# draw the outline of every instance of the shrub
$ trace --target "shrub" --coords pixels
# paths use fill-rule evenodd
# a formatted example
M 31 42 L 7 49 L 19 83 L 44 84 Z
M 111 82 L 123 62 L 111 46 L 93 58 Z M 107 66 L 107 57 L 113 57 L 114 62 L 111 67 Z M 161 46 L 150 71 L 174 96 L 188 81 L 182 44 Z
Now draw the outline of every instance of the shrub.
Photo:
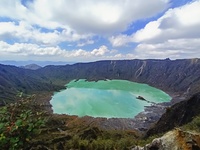
M 20 149 L 26 147 L 28 147 L 30 143 L 31 137 L 39 133 L 40 133 L 40 128 L 45 124 L 46 120 L 44 116 L 45 112 L 41 111 L 37 105 L 34 102 L 33 98 L 32 97 L 30 98 L 25 100 L 21 100 L 15 103 L 12 103 L 0 108 L 0 147 L 3 149 L 7 149 L 11 150 Z
M 88 140 L 79 140 L 79 144 L 77 145 L 79 145 L 79 149 L 82 150 L 87 150 L 89 142 Z
M 187 130 L 191 130 L 195 131 L 200 132 L 200 115 L 198 116 L 197 116 L 189 123 L 183 126 L 183 129 Z

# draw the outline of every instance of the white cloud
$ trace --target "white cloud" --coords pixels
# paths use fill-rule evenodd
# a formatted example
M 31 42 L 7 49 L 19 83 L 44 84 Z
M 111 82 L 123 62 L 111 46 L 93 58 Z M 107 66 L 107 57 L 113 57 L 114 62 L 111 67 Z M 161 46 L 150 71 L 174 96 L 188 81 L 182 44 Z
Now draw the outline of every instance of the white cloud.
M 136 55 L 140 58 L 170 58 L 174 59 L 183 58 L 193 58 L 200 57 L 200 38 L 196 39 L 181 39 L 167 40 L 166 42 L 154 44 L 140 44 L 136 47 L 135 52 Z
M 143 42 L 143 41 L 151 39 L 155 37 L 156 37 L 161 34 L 161 30 L 159 29 L 158 28 L 160 24 L 156 21 L 153 21 L 149 23 L 143 28 L 145 29 L 142 29 L 133 34 L 128 36 L 126 35 L 121 35 L 123 34 L 116 36 L 112 36 L 109 40 L 112 45 L 112 46 L 117 47 L 125 46 L 129 43 L 135 42 L 135 43 L 139 42 Z
M 200 29 L 199 31 L 200 23 L 200 0 L 197 0 L 178 8 L 170 9 L 162 16 L 155 21 L 149 22 L 144 28 L 129 36 L 125 35 L 119 35 L 114 37 L 114 36 L 109 39 L 112 45 L 116 47 L 119 46 L 125 46 L 129 43 L 139 43 L 135 50 L 138 57 L 143 58 L 164 58 L 168 57 L 175 58 L 183 58 L 200 57 L 199 53 L 200 51 L 198 42 L 200 41 Z
M 47 60 L 50 58 L 52 59 L 65 61 L 68 60 L 76 61 L 80 60 L 89 61 L 101 59 L 113 55 L 110 55 L 117 52 L 114 50 L 110 50 L 104 45 L 101 46 L 97 49 L 95 49 L 91 51 L 87 51 L 82 49 L 72 50 L 61 49 L 60 47 L 56 46 L 45 47 L 35 44 L 19 43 L 11 44 L 5 43 L 7 42 L 0 41 L 0 59 L 9 59 L 14 56 L 18 58 L 30 58 L 28 59 L 37 58 L 42 58 L 42 60 Z
M 200 21 L 200 10 L 200 1 L 198 0 L 178 8 L 168 10 L 163 16 L 156 21 L 148 23 L 145 28 L 137 32 L 134 36 L 135 41 L 144 42 L 162 42 L 169 39 L 190 38 L 200 38 L 200 29 L 199 31 Z M 149 33 L 151 33 L 152 37 L 149 36 Z M 151 28 L 147 27 L 151 25 Z
M 161 30 L 157 27 L 159 27 L 159 23 L 157 21 L 153 21 L 149 23 L 145 26 L 145 28 L 138 31 L 133 35 L 135 36 L 132 36 L 133 41 L 138 42 L 139 42 L 151 39 L 160 35 L 161 34 Z
M 133 42 L 132 37 L 131 36 L 123 35 L 122 34 L 115 37 L 115 36 L 110 37 L 109 40 L 111 43 L 113 47 L 127 46 L 125 45 L 128 43 Z
M 106 54 L 108 52 L 109 52 L 108 48 L 104 45 L 102 46 L 98 49 L 93 49 L 95 50 L 91 51 L 91 54 L 95 56 L 102 56 Z
M 87 41 L 83 42 L 77 44 L 78 47 L 82 47 L 86 45 L 94 44 L 94 40 L 92 40 L 88 39 Z
M 47 32 L 42 32 L 41 29 L 37 29 L 26 23 L 27 22 L 20 21 L 19 24 L 18 24 L 14 22 L 0 22 L 0 39 L 3 40 L 11 39 L 14 40 L 14 39 L 18 40 L 22 42 L 27 42 L 36 43 L 44 45 L 56 45 L 61 42 L 69 42 L 78 41 L 82 39 L 86 39 L 92 35 L 80 35 L 76 33 L 69 30 L 64 30 L 60 31 L 56 30 Z
M 20 43 L 16 43 L 12 45 L 2 41 L 0 41 L 0 52 L 2 56 L 5 54 L 7 54 L 19 56 L 29 56 L 33 55 L 38 56 L 42 56 L 47 55 L 45 56 L 61 55 L 65 53 L 66 52 L 62 51 L 59 47 L 44 47 L 34 44 Z
M 41 0 L 27 1 L 26 6 L 22 5 L 20 0 L 8 0 L 4 1 L 0 1 L 0 17 L 8 17 L 14 19 L 25 21 L 33 25 L 38 25 L 47 28 L 53 28 L 51 29 L 59 28 L 70 29 L 79 33 L 110 34 L 108 33 L 119 32 L 125 30 L 133 21 L 150 17 L 162 11 L 168 7 L 168 0 L 131 0 L 103 0 L 99 1 L 89 0 L 74 1 L 68 0 L 53 0 L 50 2 L 47 0 Z
M 89 0 L 83 0 L 79 1 L 75 0 L 51 0 L 51 2 L 48 0 L 27 0 L 23 5 L 21 0 L 2 0 L 0 3 L 0 19 L 4 18 L 12 21 L 7 22 L 0 22 L 0 58 L 12 56 L 18 57 L 38 57 L 49 59 L 48 57 L 65 60 L 65 59 L 76 60 L 80 59 L 83 60 L 116 59 L 149 58 L 163 58 L 168 57 L 175 58 L 199 57 L 200 29 L 200 0 L 194 0 L 189 3 L 177 8 L 166 10 L 171 0 L 103 0 L 99 1 Z M 145 27 L 130 35 L 122 34 L 122 31 L 129 30 L 129 26 L 138 20 L 154 16 L 154 17 L 165 10 L 166 11 L 161 17 L 146 24 Z M 131 53 L 119 52 L 116 50 L 111 50 L 103 43 L 108 36 L 113 47 L 121 47 L 126 46 L 130 43 L 139 44 Z M 81 48 L 86 45 L 95 44 L 97 41 L 101 46 L 89 51 Z M 75 50 L 67 50 L 68 48 L 61 48 L 57 45 L 61 44 L 64 41 L 64 45 L 69 45 Z M 10 41 L 15 44 L 9 44 L 4 41 Z M 113 34 L 118 36 L 110 36 Z
M 197 0 L 178 8 L 170 9 L 161 17 L 158 20 L 149 22 L 144 28 L 129 36 L 123 35 L 114 36 L 110 38 L 110 41 L 113 46 L 122 46 L 128 44 L 126 43 L 135 42 L 143 42 L 152 43 L 164 42 L 169 39 L 190 38 L 200 38 L 200 32 L 199 28 L 200 24 L 200 0 Z

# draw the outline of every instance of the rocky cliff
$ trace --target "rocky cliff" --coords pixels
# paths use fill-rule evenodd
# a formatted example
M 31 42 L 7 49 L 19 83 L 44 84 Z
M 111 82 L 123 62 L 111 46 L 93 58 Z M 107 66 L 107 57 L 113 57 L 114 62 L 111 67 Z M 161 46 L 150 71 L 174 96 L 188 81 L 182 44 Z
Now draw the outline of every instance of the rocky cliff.
M 151 143 L 148 144 L 143 147 L 137 146 L 131 150 L 199 150 L 200 148 L 200 134 L 195 132 L 183 131 L 180 129 L 175 129 L 163 135 L 162 137 L 154 139 Z
M 54 81 L 62 80 L 63 81 L 74 79 L 78 79 L 83 78 L 89 80 L 112 79 L 121 79 L 133 81 L 138 82 L 145 83 L 163 90 L 168 92 L 176 92 L 190 94 L 194 94 L 200 90 L 199 86 L 200 80 L 200 59 L 175 60 L 171 60 L 167 59 L 165 60 L 134 60 L 102 61 L 87 63 L 80 63 L 72 65 L 60 66 L 48 66 L 37 70 L 38 73 Z
M 1 105 L 8 102 L 12 102 L 17 99 L 16 98 L 17 94 L 18 94 L 21 92 L 28 94 L 36 92 L 54 91 L 60 89 L 65 87 L 51 84 L 48 79 L 44 76 L 39 75 L 38 73 L 33 70 L 19 68 L 14 66 L 5 65 L 1 65 L 0 63 L 0 105 Z
M 185 124 L 191 121 L 196 116 L 200 114 L 200 93 L 199 93 L 197 94 L 196 94 L 189 99 L 176 104 L 169 108 L 167 108 L 167 110 L 162 116 L 158 122 L 147 132 L 147 136 L 150 136 L 156 134 L 165 132 L 170 130 L 174 128 Z
M 62 86 L 72 79 L 79 79 L 81 78 L 89 80 L 112 79 L 121 79 L 144 83 L 148 84 L 155 87 L 171 93 L 179 93 L 189 95 L 191 95 L 200 91 L 200 87 L 198 86 L 200 83 L 200 59 L 194 59 L 172 60 L 167 59 L 165 60 L 122 60 L 102 61 L 87 63 L 78 63 L 73 65 L 53 66 L 49 66 L 35 70 L 29 70 L 16 67 L 12 66 L 0 65 L 0 76 L 1 80 L 0 85 L 0 90 L 3 96 L 4 87 L 8 87 L 12 88 L 13 83 L 20 86 L 20 90 L 37 90 L 39 91 L 43 89 L 46 90 L 47 86 L 51 89 L 52 86 Z M 48 85 L 40 88 L 36 88 L 45 84 Z M 6 89 L 7 91 L 10 89 Z
M 133 81 L 141 83 L 145 83 L 155 87 L 163 90 L 168 93 L 172 96 L 174 96 L 174 101 L 176 102 L 180 100 L 180 96 L 184 98 L 185 97 L 189 97 L 194 94 L 200 91 L 200 75 L 200 59 L 193 59 L 171 60 L 168 59 L 164 60 L 139 60 L 112 60 L 102 61 L 87 63 L 79 63 L 71 65 L 55 66 L 48 66 L 35 70 L 22 69 L 17 67 L 4 65 L 0 65 L 0 100 L 2 105 L 6 101 L 14 99 L 18 92 L 29 93 L 51 91 L 62 89 L 66 83 L 73 79 L 80 79 L 95 80 L 95 81 L 103 79 L 121 79 Z
M 171 107 L 167 108 L 166 112 L 154 126 L 147 132 L 147 137 L 158 133 L 162 133 L 170 130 L 175 127 L 180 126 L 191 121 L 193 117 L 200 114 L 200 63 L 200 59 L 195 59 L 173 60 L 165 59 L 167 60 L 130 60 L 102 61 L 87 63 L 78 63 L 73 65 L 53 66 L 48 66 L 35 70 L 24 69 L 12 66 L 0 65 L 0 104 L 10 101 L 15 98 L 17 93 L 22 92 L 29 94 L 36 92 L 42 93 L 48 91 L 55 91 L 63 88 L 66 83 L 73 79 L 84 79 L 95 81 L 109 79 L 120 79 L 149 84 L 150 85 L 163 90 L 173 96 L 175 95 L 173 100 L 177 102 L 180 97 L 184 97 L 186 99 L 181 99 L 182 102 L 178 103 Z M 141 149 L 149 150 L 180 149 L 199 149 L 199 143 L 200 139 L 198 133 L 186 132 L 178 129 L 169 132 L 161 138 L 155 139 L 152 143 L 147 145 L 144 147 L 136 147 L 132 150 Z M 123 126 L 119 129 L 129 126 L 133 127 L 142 126 L 136 124 L 137 120 L 118 120 L 110 119 L 112 127 L 115 127 L 114 125 L 118 125 L 114 129 L 118 129 L 120 123 Z M 144 116 L 142 121 L 140 116 L 138 119 L 141 123 L 147 121 L 153 123 L 153 120 L 151 116 L 148 117 Z M 102 123 L 107 129 L 108 122 L 105 118 L 99 121 L 102 126 Z M 83 122 L 90 121 L 95 122 L 92 117 L 91 121 L 90 119 L 83 120 Z M 157 115 L 160 111 L 155 111 L 154 114 Z M 153 107 L 147 109 L 151 110 Z

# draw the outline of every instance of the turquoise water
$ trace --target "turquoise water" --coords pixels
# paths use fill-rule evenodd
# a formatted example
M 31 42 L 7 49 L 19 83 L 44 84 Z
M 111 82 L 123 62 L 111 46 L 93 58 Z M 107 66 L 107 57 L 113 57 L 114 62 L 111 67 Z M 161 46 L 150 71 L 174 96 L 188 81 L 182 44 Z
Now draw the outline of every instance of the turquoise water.
M 140 96 L 144 97 L 147 101 L 158 103 L 163 102 L 167 102 L 171 100 L 171 98 L 169 95 L 162 91 L 146 84 L 141 84 L 124 80 L 109 80 L 105 81 L 101 80 L 97 82 L 88 82 L 82 79 L 77 82 L 74 80 L 67 84 L 67 89 L 54 93 L 50 102 L 53 106 L 52 108 L 54 113 L 62 114 L 77 115 L 81 117 L 84 116 L 102 117 L 111 118 L 132 118 L 140 112 L 144 110 L 144 106 L 148 106 L 152 104 L 138 99 L 135 97 Z

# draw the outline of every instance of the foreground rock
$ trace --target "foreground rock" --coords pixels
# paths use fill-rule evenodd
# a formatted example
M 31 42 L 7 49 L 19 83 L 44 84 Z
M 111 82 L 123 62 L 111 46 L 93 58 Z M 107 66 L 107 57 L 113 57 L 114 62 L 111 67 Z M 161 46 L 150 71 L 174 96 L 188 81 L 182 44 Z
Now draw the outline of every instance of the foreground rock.
M 183 125 L 191 121 L 194 117 L 199 115 L 200 113 L 200 93 L 198 93 L 196 94 L 187 100 L 176 104 L 171 107 L 167 108 L 167 109 L 166 113 L 164 113 L 157 123 L 147 132 L 147 136 L 151 136 L 156 134 L 163 133 L 172 129 L 175 127 Z
M 167 133 L 161 137 L 153 140 L 152 143 L 148 144 L 143 147 L 137 146 L 131 150 L 199 150 L 200 148 L 200 135 L 199 133 L 187 132 L 183 131 L 179 129 L 175 129 Z

